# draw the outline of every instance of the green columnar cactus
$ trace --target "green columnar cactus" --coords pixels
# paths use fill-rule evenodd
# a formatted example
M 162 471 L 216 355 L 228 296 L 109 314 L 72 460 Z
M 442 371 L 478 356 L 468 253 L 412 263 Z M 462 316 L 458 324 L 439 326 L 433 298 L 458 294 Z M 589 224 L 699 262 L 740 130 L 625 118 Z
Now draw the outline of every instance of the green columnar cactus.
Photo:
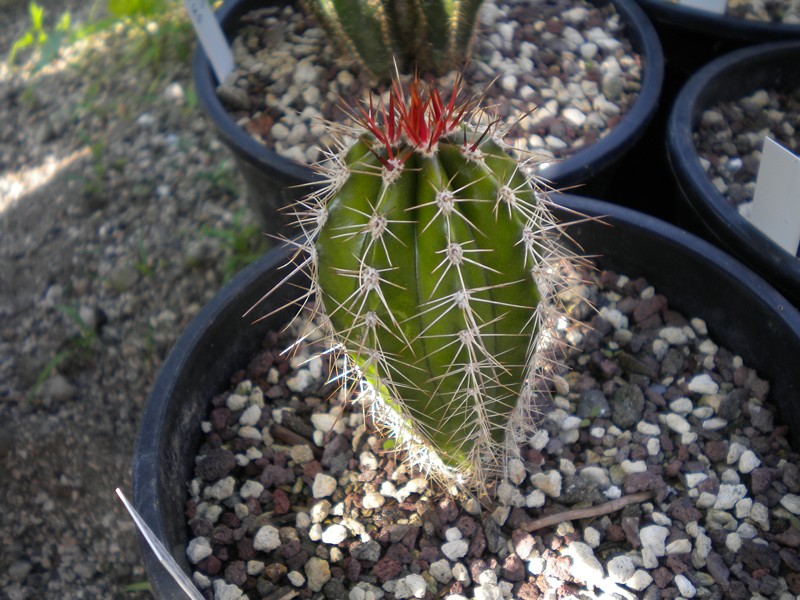
M 396 62 L 402 69 L 413 69 L 439 76 L 452 69 L 459 69 L 465 64 L 473 37 L 478 13 L 482 0 L 307 0 L 312 12 L 340 47 L 344 48 L 375 76 L 384 79 L 389 79 Z
M 472 115 L 469 105 L 457 103 L 458 84 L 446 104 L 435 90 L 426 93 L 415 79 L 407 97 L 396 82 L 385 107 L 362 110 L 363 132 L 326 169 L 331 185 L 305 201 L 299 221 L 307 237 L 299 246 L 303 257 L 298 268 L 310 267 L 314 291 L 322 303 L 336 343 L 346 350 L 350 366 L 368 383 L 378 419 L 437 475 L 452 475 L 464 486 L 483 483 L 488 471 L 500 466 L 508 436 L 520 421 L 529 420 L 535 407 L 536 378 L 542 366 L 541 342 L 553 288 L 551 256 L 556 256 L 553 231 L 558 229 L 549 218 L 545 199 L 493 137 L 492 125 L 477 131 L 468 122 Z

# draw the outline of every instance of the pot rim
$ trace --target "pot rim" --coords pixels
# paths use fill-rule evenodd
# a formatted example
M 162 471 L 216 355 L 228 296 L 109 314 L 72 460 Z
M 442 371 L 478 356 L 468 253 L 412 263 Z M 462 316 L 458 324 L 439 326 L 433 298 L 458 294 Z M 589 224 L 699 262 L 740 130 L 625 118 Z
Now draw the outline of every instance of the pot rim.
M 774 62 L 776 58 L 795 55 L 800 62 L 800 40 L 776 42 L 747 47 L 726 54 L 710 62 L 691 77 L 680 91 L 668 118 L 667 133 L 668 158 L 680 191 L 707 227 L 731 252 L 761 271 L 769 274 L 779 287 L 800 299 L 800 260 L 782 248 L 733 208 L 711 182 L 702 167 L 692 136 L 694 128 L 704 109 L 714 102 L 757 90 L 763 82 L 750 78 L 745 85 L 735 88 L 724 84 L 729 76 L 742 72 L 749 74 L 780 69 Z M 718 88 L 725 91 L 715 95 Z
M 725 14 L 721 15 L 697 8 L 686 6 L 667 0 L 636 0 L 655 21 L 688 29 L 701 33 L 708 33 L 734 40 L 744 40 L 754 42 L 764 42 L 770 40 L 800 38 L 800 24 L 777 23 L 745 19 Z
M 539 175 L 564 187 L 580 183 L 608 167 L 641 138 L 656 112 L 663 84 L 665 67 L 663 51 L 655 29 L 647 16 L 634 0 L 610 0 L 625 23 L 629 39 L 645 65 L 639 96 L 623 119 L 599 140 L 558 162 L 554 162 Z M 254 139 L 230 117 L 215 92 L 217 81 L 202 45 L 198 44 L 193 60 L 192 71 L 199 102 L 227 145 L 247 160 L 256 163 L 267 172 L 280 174 L 296 183 L 319 181 L 319 176 L 307 166 L 284 157 Z M 264 6 L 264 0 L 226 0 L 216 14 L 227 37 L 234 35 L 240 17 L 252 8 Z
M 184 540 L 174 538 L 185 536 L 185 523 L 168 525 L 168 517 L 183 513 L 183 505 L 177 510 L 165 506 L 160 497 L 161 490 L 176 480 L 164 481 L 164 463 L 180 458 L 170 451 L 167 442 L 167 405 L 175 393 L 184 393 L 183 404 L 207 402 L 209 398 L 186 398 L 186 392 L 177 385 L 179 370 L 189 370 L 187 361 L 199 352 L 195 349 L 206 334 L 232 314 L 239 316 L 238 307 L 252 305 L 252 298 L 261 296 L 265 280 L 281 276 L 266 275 L 287 262 L 288 250 L 277 246 L 234 277 L 193 319 L 171 350 L 158 375 L 140 422 L 133 465 L 133 503 L 155 534 L 187 568 Z M 617 222 L 628 229 L 627 239 L 647 236 L 659 240 L 658 248 L 680 249 L 693 258 L 705 273 L 710 267 L 721 272 L 720 281 L 724 280 L 725 286 L 748 292 L 742 296 L 751 307 L 770 316 L 764 325 L 771 335 L 783 335 L 783 342 L 800 351 L 800 313 L 764 280 L 721 250 L 685 231 L 651 216 L 620 206 L 587 198 L 560 194 L 553 197 L 557 204 L 566 207 L 568 220 L 573 211 L 586 215 L 605 216 L 612 223 Z M 155 598 L 173 597 L 168 592 L 171 580 L 140 538 L 144 561 Z M 183 415 L 175 420 L 182 426 L 186 423 L 187 417 Z M 799 382 L 791 386 L 795 396 L 800 390 Z M 736 309 L 736 299 L 732 299 L 731 311 Z M 202 354 L 214 353 L 213 347 Z M 633 262 L 643 260 L 637 255 Z M 185 487 L 185 480 L 178 484 Z M 662 252 L 656 256 L 667 256 Z

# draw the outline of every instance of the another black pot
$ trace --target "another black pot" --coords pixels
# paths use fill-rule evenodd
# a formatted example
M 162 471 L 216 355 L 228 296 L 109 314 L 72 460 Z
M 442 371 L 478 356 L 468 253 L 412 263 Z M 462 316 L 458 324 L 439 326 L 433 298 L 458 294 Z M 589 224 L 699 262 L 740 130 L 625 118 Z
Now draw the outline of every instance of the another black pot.
M 670 0 L 636 0 L 652 21 L 659 34 L 667 63 L 667 74 L 678 83 L 684 81 L 704 64 L 717 57 L 745 46 L 773 41 L 800 39 L 800 25 L 756 21 L 718 14 L 679 4 Z
M 760 45 L 742 49 L 715 60 L 693 76 L 679 94 L 669 119 L 667 138 L 669 160 L 681 196 L 690 207 L 694 218 L 705 237 L 721 245 L 759 273 L 800 307 L 800 260 L 780 247 L 737 212 L 716 189 L 702 168 L 692 137 L 692 133 L 705 110 L 717 103 L 749 95 L 761 88 L 796 89 L 800 84 L 800 41 Z
M 595 193 L 605 187 L 605 180 L 623 156 L 628 153 L 644 133 L 657 108 L 663 79 L 664 65 L 662 52 L 655 29 L 634 0 L 610 0 L 620 15 L 633 46 L 645 65 L 642 86 L 638 100 L 625 117 L 603 138 L 566 159 L 550 166 L 543 175 L 558 188 L 564 189 L 580 185 L 583 193 Z M 198 100 L 217 131 L 224 144 L 229 147 L 245 180 L 249 200 L 268 232 L 273 233 L 283 229 L 288 222 L 275 211 L 281 207 L 309 192 L 307 187 L 291 187 L 313 181 L 315 177 L 311 169 L 304 165 L 283 157 L 256 141 L 232 119 L 216 95 L 217 81 L 205 52 L 199 45 L 193 63 L 193 77 Z M 241 18 L 252 10 L 273 4 L 287 4 L 290 0 L 227 0 L 216 14 L 228 39 L 233 39 L 241 25 Z
M 800 427 L 800 415 L 793 404 L 800 393 L 800 376 L 795 365 L 800 354 L 800 314 L 768 284 L 726 254 L 692 235 L 653 218 L 616 205 L 565 195 L 558 200 L 567 208 L 592 216 L 605 215 L 605 223 L 583 222 L 569 229 L 586 254 L 600 256 L 599 265 L 634 277 L 643 276 L 669 299 L 672 308 L 706 320 L 712 339 L 737 353 L 764 378 L 770 382 L 771 397 L 796 440 Z M 286 250 L 275 248 L 232 280 L 193 321 L 172 350 L 159 375 L 142 418 L 133 465 L 133 503 L 162 542 L 189 571 L 184 549 L 189 538 L 183 509 L 187 498 L 187 487 L 200 438 L 200 422 L 207 417 L 211 396 L 225 390 L 232 374 L 247 364 L 268 330 L 280 327 L 291 312 L 283 311 L 254 326 L 241 315 L 285 275 Z M 156 599 L 184 598 L 149 550 L 142 544 L 145 565 Z M 284 285 L 280 294 L 261 305 L 258 314 L 265 314 L 300 293 L 298 286 Z

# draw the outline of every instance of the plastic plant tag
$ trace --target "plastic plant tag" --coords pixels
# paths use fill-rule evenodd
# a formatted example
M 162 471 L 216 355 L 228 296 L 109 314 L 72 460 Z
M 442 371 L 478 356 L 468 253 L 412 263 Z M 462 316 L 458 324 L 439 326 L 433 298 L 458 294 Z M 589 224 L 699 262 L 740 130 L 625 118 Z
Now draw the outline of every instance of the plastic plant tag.
M 762 154 L 753 201 L 751 206 L 749 220 L 761 231 L 793 256 L 797 253 L 800 242 L 800 158 L 771 139 L 766 137 Z
M 727 0 L 677 0 L 679 5 L 721 15 L 726 13 Z
M 203 596 L 196 588 L 191 580 L 184 572 L 164 546 L 157 538 L 141 516 L 130 503 L 121 490 L 117 487 L 116 493 L 131 516 L 137 528 L 145 539 L 162 565 L 178 584 L 188 600 L 205 600 Z
M 207 0 L 184 0 L 185 6 L 200 42 L 210 62 L 217 79 L 222 84 L 234 69 L 234 60 L 232 52 L 222 30 L 209 5 Z

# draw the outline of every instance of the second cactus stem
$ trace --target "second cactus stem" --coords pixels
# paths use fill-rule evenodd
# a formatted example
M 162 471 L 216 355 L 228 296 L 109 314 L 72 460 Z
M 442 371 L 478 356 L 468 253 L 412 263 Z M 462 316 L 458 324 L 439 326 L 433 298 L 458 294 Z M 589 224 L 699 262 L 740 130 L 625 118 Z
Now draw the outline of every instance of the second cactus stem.
M 379 398 L 378 417 L 390 423 L 395 436 L 413 447 L 411 454 L 438 463 L 419 465 L 466 486 L 483 483 L 488 474 L 501 465 L 507 438 L 534 407 L 537 371 L 542 363 L 538 350 L 551 286 L 546 282 L 555 248 L 553 229 L 545 203 L 520 166 L 493 137 L 491 125 L 479 130 L 470 125 L 474 107 L 458 102 L 458 87 L 446 98 L 414 81 L 407 95 L 396 82 L 385 106 L 364 108 L 360 120 L 364 130 L 328 169 L 330 187 L 310 200 L 300 222 L 309 238 L 301 247 L 308 252 L 315 292 L 319 295 L 337 343 L 345 349 L 350 362 Z

